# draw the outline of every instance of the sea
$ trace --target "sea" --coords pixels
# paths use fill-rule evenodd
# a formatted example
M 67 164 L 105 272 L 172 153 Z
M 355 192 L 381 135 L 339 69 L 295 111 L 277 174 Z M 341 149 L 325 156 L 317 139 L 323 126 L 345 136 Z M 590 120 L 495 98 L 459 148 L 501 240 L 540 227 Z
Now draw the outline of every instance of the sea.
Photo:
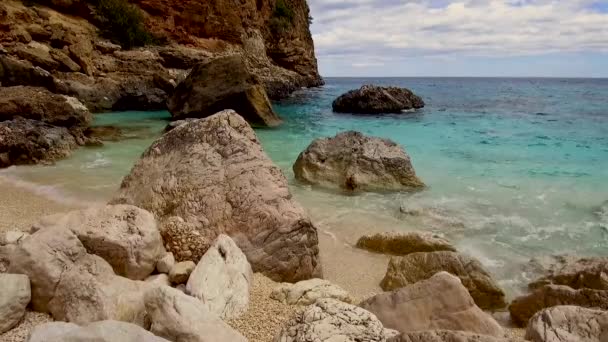
M 434 232 L 452 240 L 458 249 L 479 259 L 511 296 L 518 294 L 530 279 L 527 266 L 531 258 L 561 254 L 573 254 L 583 256 L 608 256 L 608 79 L 480 78 L 326 78 L 326 86 L 300 90 L 287 99 L 274 103 L 274 108 L 286 122 L 278 128 L 255 129 L 269 157 L 281 167 L 289 181 L 293 195 L 310 213 L 320 232 L 345 246 L 352 246 L 360 235 L 368 232 L 421 230 Z M 161 134 L 170 117 L 169 112 L 118 112 L 96 115 L 95 125 L 116 125 L 125 129 L 126 139 L 118 142 L 107 142 L 104 147 L 78 149 L 71 157 L 52 166 L 17 166 L 0 171 L 0 176 L 16 184 L 63 202 L 80 205 L 103 202 L 111 197 L 142 152 Z M 353 195 L 320 189 L 299 183 L 294 179 L 292 166 L 300 152 L 315 138 L 331 136 L 346 130 L 356 130 L 368 135 L 388 138 L 402 145 L 410 156 L 417 174 L 429 186 L 422 191 L 407 193 L 369 193 Z M 357 115 L 332 113 L 331 103 L 339 95 L 364 84 L 391 85 L 409 88 L 423 98 L 427 105 L 423 109 L 388 115 Z

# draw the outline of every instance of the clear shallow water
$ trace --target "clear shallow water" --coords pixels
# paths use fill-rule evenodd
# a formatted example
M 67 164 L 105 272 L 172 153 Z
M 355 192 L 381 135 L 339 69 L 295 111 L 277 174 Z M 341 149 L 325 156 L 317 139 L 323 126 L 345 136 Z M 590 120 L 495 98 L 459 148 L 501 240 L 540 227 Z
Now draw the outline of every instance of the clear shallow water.
M 526 279 L 521 268 L 531 256 L 573 252 L 582 255 L 608 255 L 608 215 L 596 213 L 608 196 L 608 80 L 411 78 L 407 79 L 328 79 L 325 88 L 304 90 L 275 106 L 286 122 L 278 129 L 261 129 L 257 132 L 268 154 L 284 170 L 290 181 L 295 196 L 311 213 L 323 233 L 334 237 L 338 243 L 352 244 L 364 232 L 388 230 L 430 230 L 444 234 L 455 242 L 459 248 L 478 257 L 496 276 L 512 295 Z M 420 177 L 430 188 L 414 194 L 369 194 L 350 196 L 314 189 L 294 182 L 291 167 L 297 156 L 313 139 L 351 129 L 391 139 L 405 146 Z M 137 129 L 128 131 L 135 138 L 96 148 L 79 149 L 71 158 L 50 167 L 17 167 L 2 171 L 2 175 L 45 186 L 49 193 L 75 202 L 104 200 L 110 196 L 141 153 L 164 128 L 168 113 L 131 113 L 99 114 L 96 124 L 113 124 Z M 356 116 L 331 113 L 331 101 L 340 94 L 366 83 L 407 86 L 423 97 L 427 104 L 423 110 L 399 115 L 377 116 Z

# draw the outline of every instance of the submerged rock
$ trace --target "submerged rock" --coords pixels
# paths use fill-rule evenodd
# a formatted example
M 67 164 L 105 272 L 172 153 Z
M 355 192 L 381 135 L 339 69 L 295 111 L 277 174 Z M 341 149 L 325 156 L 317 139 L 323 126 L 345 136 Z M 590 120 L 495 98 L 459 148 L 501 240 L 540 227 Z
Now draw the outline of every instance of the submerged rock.
M 261 272 L 275 280 L 292 282 L 321 276 L 317 231 L 302 207 L 293 200 L 285 177 L 264 152 L 254 132 L 241 116 L 231 110 L 218 113 L 202 120 L 197 120 L 178 127 L 163 135 L 144 153 L 129 175 L 124 178 L 120 191 L 112 202 L 133 204 L 151 211 L 161 222 L 165 246 L 170 249 L 178 260 L 191 260 L 197 262 L 219 234 L 223 233 L 231 237 L 247 257 L 254 271 Z
M 408 89 L 393 87 L 382 87 L 370 85 L 363 85 L 360 89 L 352 90 L 335 99 L 332 105 L 334 112 L 368 114 L 393 113 L 399 113 L 404 110 L 421 108 L 425 105 L 423 100 Z
M 445 271 L 458 277 L 469 292 L 477 305 L 483 309 L 498 309 L 506 306 L 504 293 L 481 264 L 475 259 L 455 252 L 445 251 L 413 253 L 402 257 L 392 257 L 389 262 L 387 272 L 381 283 L 381 287 L 386 291 L 393 290 L 430 278 L 438 272 Z
M 526 339 L 535 342 L 563 342 L 567 341 L 586 342 L 591 342 L 604 341 L 608 333 L 608 311 L 587 309 L 575 306 L 556 306 L 539 312 L 532 317 L 529 322 L 526 333 Z
M 440 329 L 447 330 L 460 330 L 498 337 L 503 336 L 503 331 L 499 324 L 489 315 L 485 313 L 477 306 L 469 293 L 458 278 L 446 272 L 440 272 L 428 279 L 401 288 L 392 292 L 381 293 L 362 302 L 360 306 L 376 315 L 386 328 L 394 329 L 403 332 Z
M 0 168 L 15 165 L 47 163 L 51 163 L 57 160 L 69 156 L 78 145 L 76 138 L 70 132 L 67 128 L 54 126 L 38 121 L 20 118 L 12 119 L 14 120 L 0 122 Z
M 381 233 L 364 235 L 357 241 L 356 246 L 360 248 L 375 252 L 400 256 L 418 252 L 449 251 L 456 251 L 455 247 L 448 241 L 440 236 L 429 232 L 415 232 L 385 232 Z
M 314 304 L 307 307 L 303 310 L 298 312 L 279 332 L 275 337 L 274 342 L 288 342 L 311 341 L 325 342 L 336 341 L 357 341 L 382 342 L 386 340 L 385 334 L 385 330 L 381 322 L 371 313 L 359 307 L 333 299 L 320 299 Z
M 272 106 L 263 85 L 248 71 L 242 56 L 238 55 L 215 58 L 208 62 L 196 65 L 187 78 L 177 86 L 173 95 L 168 101 L 168 107 L 174 119 L 197 118 L 204 118 L 226 109 L 233 109 L 246 119 L 251 124 L 265 126 L 275 126 L 281 123 L 281 119 L 274 113 Z
M 331 188 L 337 188 L 349 191 L 396 191 L 418 189 L 424 187 L 422 181 L 417 177 L 409 156 L 402 147 L 390 140 L 366 136 L 359 132 L 349 131 L 338 134 L 331 138 L 322 138 L 314 140 L 299 156 L 293 167 L 296 179 L 313 184 Z

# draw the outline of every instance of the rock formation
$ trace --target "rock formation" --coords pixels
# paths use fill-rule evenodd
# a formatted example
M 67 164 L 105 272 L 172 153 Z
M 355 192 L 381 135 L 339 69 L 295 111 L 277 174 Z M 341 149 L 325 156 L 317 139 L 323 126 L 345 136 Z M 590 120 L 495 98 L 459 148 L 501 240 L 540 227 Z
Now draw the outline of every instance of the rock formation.
M 409 157 L 402 147 L 390 140 L 373 137 L 368 137 L 358 132 L 350 131 L 341 133 L 331 138 L 322 138 L 314 140 L 299 156 L 293 167 L 296 179 L 313 184 L 331 188 L 337 188 L 349 191 L 396 191 L 418 189 L 425 186 L 417 177 Z
M 280 169 L 274 165 L 264 152 L 254 132 L 243 118 L 233 111 L 224 111 L 204 119 L 193 121 L 173 129 L 154 142 L 124 179 L 119 193 L 112 202 L 132 204 L 151 211 L 161 222 L 161 230 L 166 246 L 175 256 L 177 260 L 191 260 L 197 263 L 218 235 L 223 233 L 231 237 L 247 257 L 255 272 L 261 272 L 276 280 L 293 282 L 322 275 L 318 255 L 318 242 L 317 231 L 304 211 L 292 198 L 285 178 Z
M 1 334 L 11 329 L 19 323 L 24 316 L 26 307 L 29 303 L 31 298 L 30 284 L 29 279 L 27 276 L 20 274 L 8 274 L 0 273 L 0 303 L 0 334 Z
M 430 278 L 391 292 L 382 293 L 365 300 L 360 306 L 376 315 L 386 328 L 390 328 L 402 332 L 425 330 L 459 330 L 497 337 L 503 336 L 503 330 L 491 316 L 485 313 L 476 305 L 471 296 L 458 278 L 446 272 L 440 272 Z
M 379 253 L 394 255 L 400 256 L 418 252 L 451 251 L 455 252 L 456 250 L 450 242 L 438 235 L 427 232 L 385 232 L 381 233 L 364 235 L 357 241 L 356 246 L 360 248 Z
M 332 105 L 334 112 L 365 114 L 400 113 L 404 110 L 423 108 L 425 104 L 423 100 L 409 90 L 404 88 L 390 87 L 381 87 L 370 85 L 363 85 L 360 89 L 352 90 L 335 99 Z
M 401 257 L 392 257 L 389 262 L 387 272 L 380 286 L 386 291 L 400 288 L 431 277 L 438 272 L 445 271 L 458 277 L 469 291 L 476 304 L 483 309 L 498 309 L 506 306 L 504 293 L 481 264 L 477 260 L 455 252 L 445 251 L 422 253 L 414 253 Z

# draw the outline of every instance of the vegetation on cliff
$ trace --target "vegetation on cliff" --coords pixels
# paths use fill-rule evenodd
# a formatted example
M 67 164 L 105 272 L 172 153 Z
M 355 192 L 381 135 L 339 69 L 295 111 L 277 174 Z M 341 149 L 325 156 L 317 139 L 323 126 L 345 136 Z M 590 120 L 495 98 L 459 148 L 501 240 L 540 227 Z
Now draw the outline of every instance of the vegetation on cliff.
M 294 12 L 289 3 L 284 0 L 278 0 L 275 5 L 269 24 L 270 24 L 270 28 L 273 33 L 278 34 L 285 32 L 292 24 L 294 19 Z
M 143 15 L 138 8 L 130 4 L 125 0 L 89 0 L 92 4 L 96 6 L 98 14 L 104 24 L 102 27 L 106 36 L 120 44 L 126 48 L 151 44 L 155 42 L 154 38 L 146 29 L 144 25 Z

